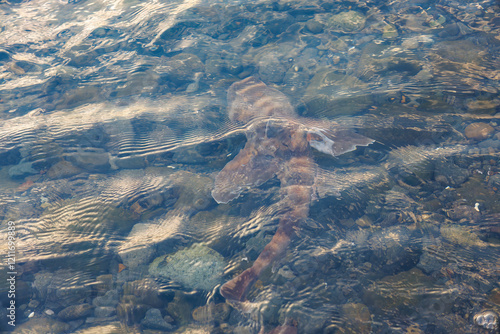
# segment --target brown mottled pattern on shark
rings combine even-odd
[[[277,90],[268,86],[254,77],[250,77],[231,85],[228,91],[229,116],[231,120],[245,125],[247,140],[245,147],[217,175],[212,195],[218,203],[227,203],[236,198],[246,189],[258,186],[277,175],[281,185],[282,205],[285,213],[280,218],[278,228],[272,239],[265,247],[252,266],[222,286],[220,292],[228,300],[244,300],[248,291],[264,269],[268,266],[285,251],[297,226],[308,217],[317,167],[311,156],[311,147],[325,153],[335,156],[355,150],[357,146],[365,146],[371,144],[373,140],[340,127],[335,122],[313,120],[299,117],[285,95]]]

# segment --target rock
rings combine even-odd
[[[189,288],[196,289],[210,290],[220,282],[225,265],[223,257],[215,251],[201,244],[195,244],[189,248],[181,250],[174,254],[161,256],[155,259],[149,267],[149,272],[152,276],[159,277],[166,277]]]
[[[491,113],[495,113],[496,110],[500,104],[500,100],[496,99],[492,100],[479,100],[473,99],[475,100],[470,100],[466,102],[466,105],[468,109],[472,112]]]
[[[11,333],[49,333],[54,334],[65,333],[70,330],[70,325],[60,321],[54,319],[48,318],[31,318],[29,321],[23,324],[16,326],[16,329]]]
[[[499,188],[500,186],[500,174],[496,174],[491,176],[490,177],[488,181],[488,185],[490,186]]]
[[[96,284],[93,285],[93,289],[97,291],[100,294],[104,294],[111,290],[113,285],[113,278],[112,274],[107,274],[103,275],[100,275],[95,278]]]
[[[500,140],[491,139],[487,139],[478,143],[478,147],[483,148],[491,148],[497,150],[499,150],[500,148]]]
[[[154,245],[149,244],[143,245],[130,245],[130,246],[125,243],[119,250],[118,253],[124,265],[132,269],[133,269],[145,264],[150,263],[154,252]],[[145,224],[139,223],[134,225],[128,236],[128,240],[133,240],[138,237],[145,234],[151,227],[151,224]]]
[[[327,26],[333,30],[342,32],[347,33],[355,32],[360,30],[364,27],[366,19],[365,16],[358,12],[354,11],[349,11],[334,15],[327,20]]]
[[[94,307],[89,304],[85,303],[83,304],[69,306],[65,308],[58,313],[58,317],[62,320],[64,321],[68,321],[77,319],[85,317],[91,314]]]
[[[204,72],[204,66],[199,57],[193,54],[185,53],[181,53],[174,56],[167,61],[166,67],[166,74],[175,84],[179,85],[186,84],[190,82],[194,79],[196,73],[200,72]]]
[[[13,178],[21,178],[30,175],[38,174],[39,172],[33,168],[32,164],[34,163],[32,162],[24,162],[9,168],[9,176]]]
[[[171,331],[174,327],[170,324],[166,322],[163,318],[159,309],[153,308],[147,311],[145,316],[143,320],[141,321],[141,325],[147,328],[158,330],[167,331]]]
[[[442,184],[444,186],[457,186],[463,184],[468,178],[469,174],[468,170],[460,168],[460,167],[453,163],[448,161],[437,161],[435,164],[435,172],[434,176],[435,180]]]
[[[440,228],[441,235],[451,242],[461,246],[468,246],[485,247],[489,244],[479,239],[478,235],[474,233],[469,231],[467,228],[462,226],[445,225]]]
[[[354,94],[348,95],[341,93],[349,90],[354,92],[361,89],[364,89],[365,85],[357,78],[343,74],[338,73],[332,70],[320,70],[315,74],[306,90],[304,97],[304,101],[308,110],[308,115],[319,117],[335,117],[341,115],[352,115],[368,107],[372,101],[370,97],[366,95],[361,96]]]
[[[280,83],[283,81],[284,76],[286,72],[286,68],[282,65],[279,59],[277,54],[274,52],[267,52],[261,56],[258,62],[259,74],[260,78],[265,82]]]
[[[150,278],[142,279],[130,282],[126,282],[123,286],[123,295],[130,295],[135,297],[137,303],[153,306],[152,307],[160,308],[164,306],[164,302],[158,296],[160,288],[156,281]]]
[[[99,296],[95,298],[94,298],[93,302],[92,302],[94,306],[99,307],[105,307],[103,306],[110,307],[116,307],[117,304],[118,306],[119,299],[119,295],[117,290],[108,290],[104,296]]]
[[[409,293],[409,291],[415,291],[422,289],[431,288],[433,285],[433,279],[423,274],[418,268],[414,268],[408,271],[399,273],[393,276],[387,276],[366,287],[363,297],[364,303],[376,312],[401,312],[409,308],[415,307],[422,297],[420,293]]]
[[[224,303],[220,303],[216,304],[210,303],[210,304],[198,307],[192,311],[192,316],[195,321],[202,322],[206,323],[214,321],[219,322],[224,322],[229,316],[231,309],[228,304]]]
[[[88,171],[95,172],[104,172],[108,171],[111,167],[109,160],[109,153],[99,150],[98,152],[97,150],[93,152],[80,152],[74,153],[68,156],[68,160],[72,162],[76,166]]]
[[[388,24],[384,26],[382,30],[383,34],[382,37],[385,39],[395,39],[397,36],[398,38],[398,33],[397,29],[394,25],[390,24]]]
[[[68,177],[78,174],[82,172],[82,170],[74,165],[68,161],[64,160],[63,160],[51,166],[47,172],[47,177],[51,179],[67,178]]]
[[[342,309],[345,321],[342,327],[345,329],[345,332],[358,333],[362,334],[371,332],[371,315],[369,310],[367,306],[363,304],[359,303],[351,303],[342,305]]]
[[[494,128],[488,124],[483,122],[476,122],[478,123],[473,123],[469,125],[465,128],[465,136],[470,139],[482,140],[487,138],[491,136],[494,132]]]
[[[47,296],[47,288],[50,284],[52,280],[54,274],[46,271],[42,271],[35,274],[35,279],[33,283],[33,287],[37,292],[39,296],[42,300],[46,298]]]
[[[315,19],[311,19],[306,22],[306,27],[311,33],[316,34],[320,33],[322,32],[324,28],[324,24]]]
[[[86,324],[90,324],[99,323],[102,321],[102,325],[96,325],[79,330],[73,333],[78,334],[93,334],[97,333],[102,334],[113,334],[120,333],[123,329],[123,325],[115,318],[110,318],[105,320],[103,319],[97,319],[88,317]]]
[[[124,169],[139,169],[143,168],[147,166],[147,163],[144,157],[134,156],[131,156],[127,157],[117,158],[113,160],[114,164],[119,168]]]
[[[447,262],[446,258],[439,253],[437,255],[435,249],[439,246],[433,245],[429,245],[423,252],[419,260],[417,267],[427,274],[431,274],[440,271],[442,267],[446,266]]]
[[[187,324],[192,323],[191,313],[192,313],[192,305],[187,299],[185,295],[180,292],[176,291],[173,301],[167,305],[167,311],[175,320],[178,324],[182,326]]]
[[[481,215],[479,211],[474,207],[467,205],[462,201],[457,201],[453,203],[452,208],[446,211],[446,213],[450,219],[458,221],[462,219],[466,219],[466,220],[471,222],[475,221],[479,221]]]
[[[147,305],[125,302],[121,302],[118,306],[116,310],[118,315],[120,319],[124,320],[126,324],[131,325],[139,323],[144,317],[148,309]]]
[[[158,85],[159,75],[153,71],[149,70],[148,71],[136,72],[131,73],[127,74],[127,77],[124,84],[117,88],[113,95],[115,97],[119,97],[149,93],[154,93],[157,89]]]
[[[94,310],[94,316],[97,318],[104,318],[112,316],[116,314],[116,308],[114,307],[106,306],[102,306],[100,307],[96,307]]]

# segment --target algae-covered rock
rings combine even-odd
[[[51,334],[67,333],[70,328],[70,325],[60,321],[54,319],[48,318],[31,318],[29,321],[16,327],[12,333],[26,334],[31,333],[53,333]]]
[[[213,321],[222,322],[226,320],[230,313],[231,309],[228,304],[224,303],[220,303],[216,304],[211,303],[206,305],[198,307],[192,311],[192,316],[195,321],[202,322],[211,322]]]
[[[363,304],[359,303],[350,303],[342,306],[342,312],[345,318],[345,322],[343,326],[344,333],[371,333],[371,315],[369,310],[367,306]]]
[[[446,239],[458,245],[463,246],[470,246],[485,247],[488,245],[484,241],[480,240],[478,236],[474,233],[467,230],[465,227],[461,226],[445,225],[440,228],[441,235]]]
[[[409,310],[415,307],[422,298],[421,290],[433,287],[433,279],[427,276],[418,269],[414,268],[411,270],[394,275],[385,277],[369,286],[365,290],[363,298],[366,305],[371,309],[379,311],[400,311]]]
[[[84,303],[83,304],[73,305],[71,305],[65,308],[58,313],[58,317],[62,320],[67,321],[78,319],[80,318],[89,316],[92,312],[93,308],[90,304]]]
[[[343,12],[333,16],[329,18],[327,22],[327,26],[333,30],[338,31],[349,33],[354,32],[361,30],[364,26],[366,21],[366,17],[362,14],[358,12],[354,11],[346,11],[348,12]]]
[[[225,265],[222,255],[204,245],[196,244],[189,248],[181,250],[171,255],[160,256],[153,261],[149,267],[149,272],[152,276],[168,278],[189,288],[196,289],[210,290],[218,284],[222,276]]]
[[[326,116],[333,117],[341,115],[352,115],[366,108],[370,105],[371,101],[370,97],[366,94],[356,95],[356,91],[362,91],[367,86],[356,78],[327,69],[318,71],[311,81],[306,90],[304,101],[308,110],[308,115],[317,116]]]

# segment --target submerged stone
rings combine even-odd
[[[361,30],[364,26],[366,21],[366,17],[360,13],[355,11],[348,11],[333,16],[328,19],[327,24],[328,27],[336,31],[347,32],[353,32]]]
[[[231,310],[227,303],[222,303],[216,304],[210,303],[210,304],[198,307],[192,312],[192,316],[195,321],[202,322],[210,322],[214,321],[221,322],[225,321],[229,315]]]
[[[469,125],[465,128],[465,136],[470,139],[482,140],[487,138],[491,136],[491,135],[494,131],[494,128],[488,124],[483,122],[476,122],[478,123],[473,123]]]
[[[69,306],[65,308],[58,313],[58,317],[62,320],[67,321],[73,320],[88,316],[92,313],[93,308],[90,304],[84,303],[85,304],[73,305]]]
[[[152,308],[147,311],[145,316],[143,320],[141,321],[141,325],[147,328],[156,330],[165,331],[169,331],[173,329],[173,326],[165,321],[162,316],[160,310],[155,308]]]
[[[70,330],[70,325],[60,321],[54,319],[48,318],[31,318],[29,321],[16,327],[15,331],[12,333],[51,333],[53,334],[66,333]]]
[[[211,290],[219,283],[222,276],[225,265],[222,255],[204,245],[196,244],[189,248],[181,250],[172,255],[166,255],[156,258],[149,267],[149,272],[152,276],[168,278],[189,288],[196,289]]]

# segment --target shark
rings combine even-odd
[[[234,158],[217,174],[211,195],[218,204],[228,203],[237,198],[246,190],[263,184],[276,176],[280,182],[280,201],[283,208],[276,231],[273,237],[250,267],[221,286],[220,293],[227,301],[244,301],[253,284],[264,270],[284,253],[300,223],[308,217],[311,203],[314,195],[314,185],[318,167],[313,158],[312,148],[335,157],[354,150],[359,146],[368,146],[375,141],[329,120],[320,120],[300,117],[285,94],[274,88],[269,86],[252,75],[231,85],[227,92],[228,112],[230,120],[243,126],[247,140],[245,145]]]

